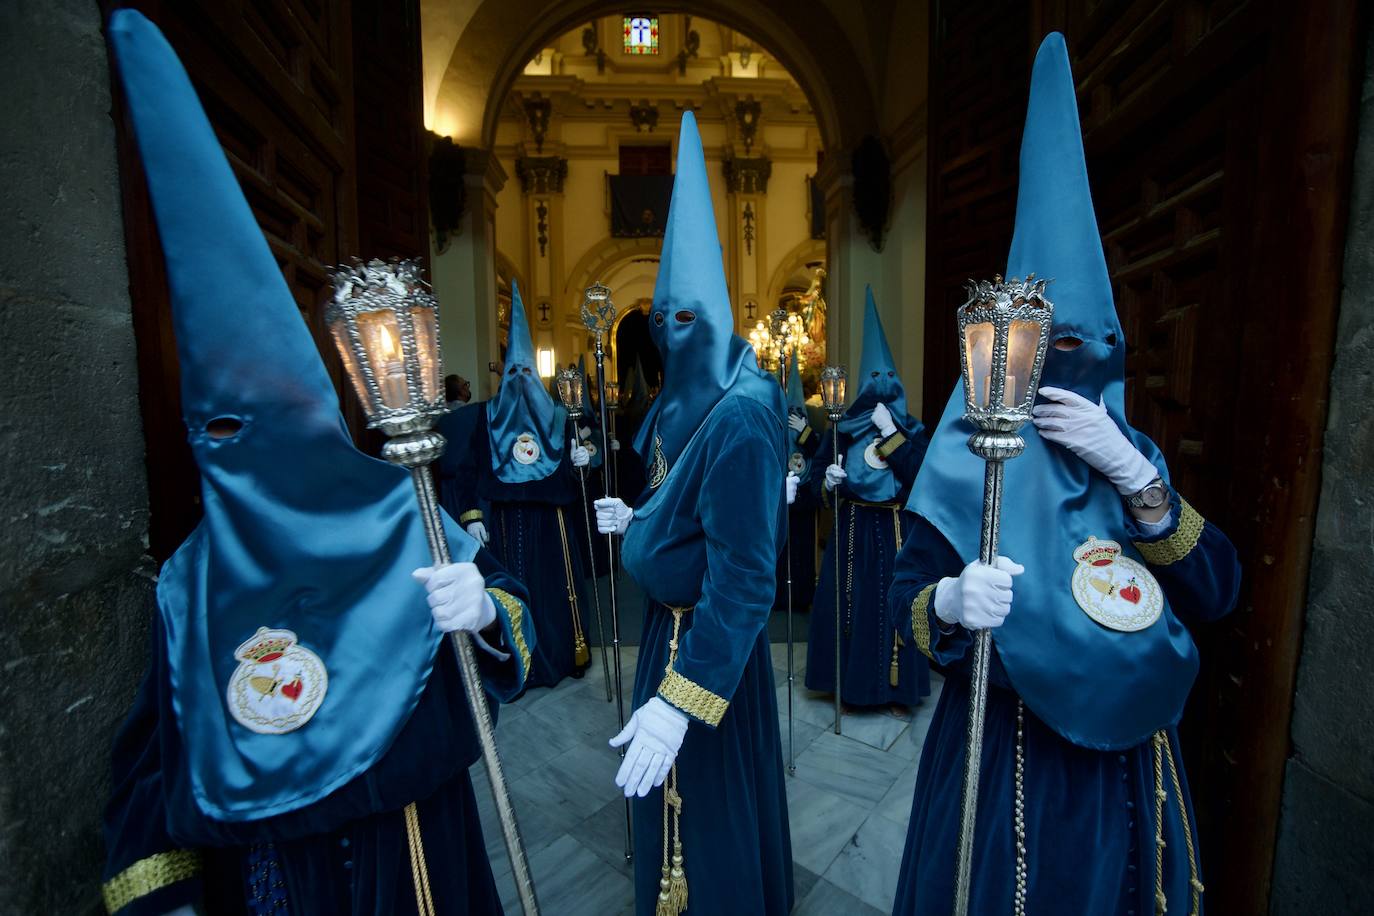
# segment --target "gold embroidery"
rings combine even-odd
[[[522,679],[528,675],[531,657],[523,627],[524,606],[518,599],[500,588],[490,588],[486,590],[490,596],[505,609],[509,620],[510,629],[516,650],[520,658]]]
[[[885,439],[877,445],[876,450],[879,456],[886,460],[899,448],[906,443],[905,435],[900,431],[897,431],[891,436]]]
[[[720,723],[730,702],[685,677],[675,670],[669,669],[666,674],[657,691],[660,697],[678,709],[714,727]]]
[[[404,808],[404,817],[406,826],[412,877],[419,916],[438,916],[433,902],[416,803],[412,802]]]
[[[928,609],[935,593],[936,585],[932,584],[921,590],[912,604],[912,619],[914,640],[919,651],[928,658],[933,659],[931,648],[931,636],[929,626]]]
[[[459,522],[465,526],[473,522],[482,521],[484,517],[483,512],[479,509],[474,509],[463,513],[460,517]]]
[[[804,427],[802,431],[798,435],[797,444],[801,445],[805,444],[810,438],[812,434],[812,430],[809,425]]]
[[[1180,520],[1175,532],[1162,540],[1154,542],[1135,542],[1135,546],[1147,563],[1154,566],[1167,566],[1179,561],[1186,557],[1196,546],[1203,530],[1205,522],[1201,515],[1183,500],[1180,509]]]
[[[174,850],[168,852],[156,854],[135,862],[103,885],[102,891],[105,904],[109,913],[114,914],[136,900],[149,894],[198,875],[200,871],[200,861],[197,853],[186,850]]]

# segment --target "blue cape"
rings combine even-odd
[[[172,700],[195,800],[206,816],[223,821],[249,821],[300,809],[348,782],[382,757],[406,722],[427,682],[442,635],[433,625],[424,595],[409,572],[432,561],[408,472],[355,450],[338,409],[336,394],[310,334],[177,57],[158,29],[136,10],[118,10],[109,19],[108,33],[145,171],[166,267],[179,362],[183,414],[200,477],[204,518],[162,569],[156,594],[164,627]],[[472,559],[477,544],[446,519],[455,561]]]
[[[1070,590],[1075,548],[1092,536],[1116,541],[1129,559],[1141,560],[1127,533],[1123,504],[1112,484],[1067,450],[1041,439],[1032,424],[1025,424],[1025,453],[1006,463],[1000,552],[1027,567],[1016,581],[1013,611],[992,637],[1014,687],[1034,713],[1071,742],[1090,748],[1115,749],[1137,745],[1158,730],[1177,723],[1197,672],[1199,658],[1190,636],[1165,602],[1162,616],[1144,630],[1123,633],[1100,626],[1079,608]],[[1124,336],[1117,315],[1090,194],[1071,69],[1063,37],[1054,32],[1044,40],[1035,61],[1021,154],[1018,205],[1007,276],[1024,278],[1029,273],[1053,279],[1047,292],[1055,307],[1051,341],[1073,336],[1084,343],[1070,352],[1049,348],[1041,384],[1067,388],[1095,401],[1102,398],[1111,417],[1167,481],[1169,472],[1157,447],[1127,423],[1124,410]],[[916,482],[908,507],[926,517],[968,562],[978,558],[984,465],[966,449],[973,426],[963,419],[964,392],[960,382],[950,398]]]
[[[884,333],[871,286],[866,286],[866,294],[863,352],[861,358],[858,393],[838,424],[839,430],[852,439],[844,460],[847,488],[857,499],[873,502],[888,502],[895,498],[901,486],[890,469],[872,467],[864,456],[880,437],[871,420],[871,413],[878,403],[887,404],[898,429],[909,438],[925,427],[908,413],[904,389]]]
[[[783,421],[786,412],[780,386],[759,369],[752,349],[735,331],[700,136],[693,112],[686,111],[681,121],[677,166],[650,318],[650,333],[663,359],[663,386],[641,428],[636,446],[648,469],[655,468],[660,457],[670,468],[710,411],[742,376],[754,376],[767,386],[749,385]]]
[[[497,395],[487,402],[488,434],[493,472],[505,483],[525,483],[545,479],[556,470],[562,458],[567,414],[561,404],[556,404],[540,377],[518,284],[512,281],[512,308],[504,374]]]

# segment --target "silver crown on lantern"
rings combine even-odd
[[[329,270],[334,295],[325,310],[325,319],[368,420],[368,425],[393,437],[430,428],[446,411],[438,327],[438,305],[415,260],[353,261]]]

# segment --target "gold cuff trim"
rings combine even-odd
[[[798,435],[798,440],[797,438],[798,445],[803,445],[811,438],[812,432],[812,428],[808,425],[803,428],[803,429]]]
[[[886,459],[890,456],[907,441],[903,433],[899,430],[878,444],[875,451],[883,458]]]
[[[488,588],[487,593],[506,610],[509,621],[511,634],[522,666],[522,678],[527,677],[530,669],[531,657],[523,628],[524,606],[519,600],[502,589]]]
[[[665,701],[691,716],[714,727],[720,723],[729,705],[728,701],[685,677],[675,670],[669,669],[659,687],[657,693]]]
[[[175,850],[156,854],[135,862],[103,885],[102,890],[104,902],[108,912],[112,915],[140,898],[174,884],[196,877],[200,871],[200,859],[195,852],[187,850]]]
[[[931,635],[929,625],[928,609],[936,590],[936,584],[932,584],[922,589],[912,604],[912,625],[914,641],[919,651],[929,659],[934,660],[931,648]]]
[[[1179,523],[1174,533],[1163,539],[1155,542],[1135,542],[1135,546],[1147,563],[1154,566],[1167,566],[1184,559],[1196,547],[1205,525],[1205,519],[1184,500],[1181,500]]]
[[[460,517],[459,522],[465,526],[471,523],[481,521],[485,518],[483,512],[479,509],[474,509],[463,513]]]

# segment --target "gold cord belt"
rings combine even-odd
[[[438,916],[432,897],[416,803],[412,802],[405,807],[404,814],[412,875],[419,916]]]
[[[556,510],[561,539],[567,592],[574,630],[574,660],[576,668],[590,663],[590,652],[581,624],[578,602],[563,510],[560,505]]]
[[[683,802],[678,790],[677,766],[675,762],[663,787],[664,815],[662,832],[663,842],[660,888],[654,916],[678,916],[688,908],[688,888],[685,870],[680,825]],[[674,618],[665,675],[672,671],[678,648],[682,617],[692,608],[667,605]],[[669,857],[669,839],[670,817],[673,842],[673,855]]]
[[[1199,878],[1191,823],[1189,819],[1171,744],[1165,731],[1161,730],[1154,735],[1152,740],[1154,754],[1156,846],[1155,859],[1155,911],[1158,916],[1163,916],[1167,908],[1167,899],[1163,885],[1163,852],[1166,845],[1163,834],[1163,819],[1165,802],[1167,798],[1163,777],[1164,762],[1167,761],[1185,839],[1189,869],[1190,905],[1190,916],[1199,916],[1201,895],[1205,889]]]

